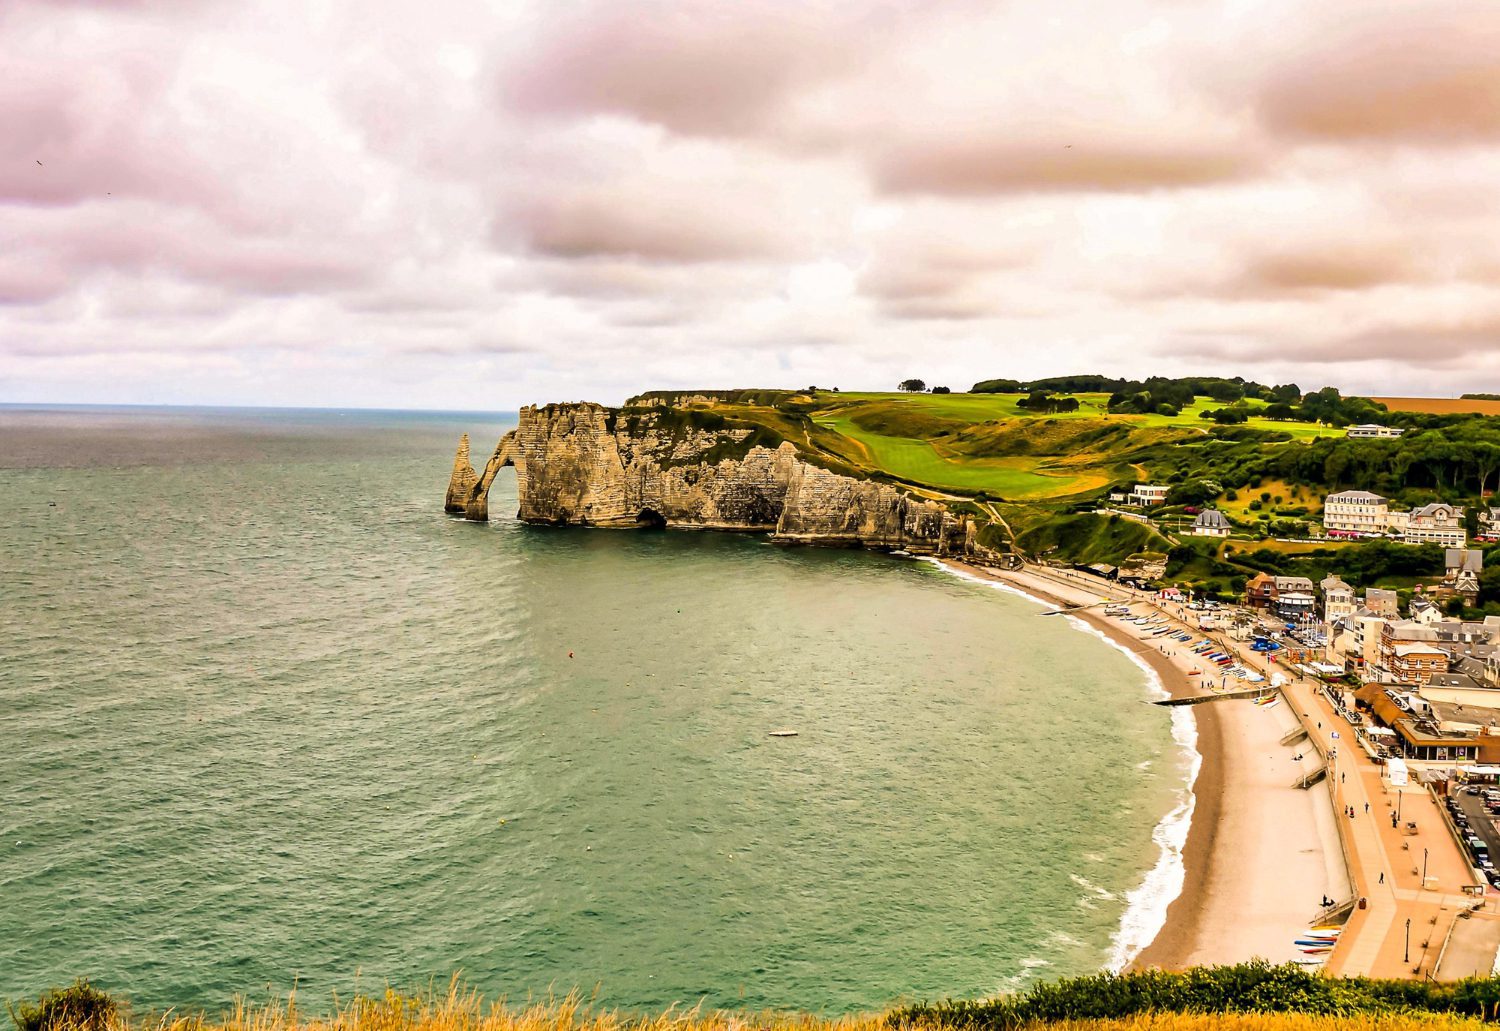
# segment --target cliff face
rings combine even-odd
[[[665,409],[609,409],[591,402],[522,408],[518,427],[502,438],[482,475],[476,475],[468,460],[466,441],[461,441],[445,508],[473,519],[487,519],[487,494],[497,472],[507,464],[516,467],[520,518],[527,522],[611,527],[672,526],[771,533],[774,539],[790,542],[907,550],[913,553],[975,558],[972,524],[937,502],[916,497],[888,484],[842,475],[810,464],[790,442],[763,441],[755,429],[723,425],[723,421]]]

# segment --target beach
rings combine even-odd
[[[1230,700],[1181,709],[1196,726],[1194,745],[1201,760],[1191,786],[1190,824],[1180,850],[1167,834],[1163,860],[1168,869],[1148,875],[1148,884],[1157,891],[1181,884],[1160,917],[1161,897],[1133,900],[1161,923],[1141,950],[1125,956],[1130,966],[1172,969],[1261,958],[1281,962],[1303,957],[1292,941],[1316,919],[1322,897],[1347,898],[1349,888],[1334,815],[1324,790],[1300,790],[1291,785],[1302,767],[1294,757],[1307,744],[1283,746],[1280,739],[1298,723],[1287,702],[1261,708],[1248,700]],[[1205,693],[1200,683],[1209,666],[1183,646],[1138,638],[1130,626],[1104,616],[1098,608],[1068,613],[1147,665],[1171,697],[1185,697]],[[1054,569],[994,570],[951,561],[944,564],[965,576],[991,580],[1057,605],[1089,605],[1108,598],[1150,605],[1146,595]]]

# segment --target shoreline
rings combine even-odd
[[[1191,760],[1194,770],[1185,786],[1188,830],[1180,849],[1170,850],[1156,835],[1172,818],[1176,810],[1166,813],[1153,829],[1152,837],[1163,851],[1159,860],[1147,873],[1144,887],[1163,862],[1171,863],[1173,850],[1179,855],[1183,881],[1166,906],[1160,926],[1131,954],[1119,956],[1118,969],[1127,970],[1148,966],[1181,967],[1202,933],[1203,903],[1222,813],[1224,772],[1221,720],[1213,705],[1181,709],[1194,726],[1194,740],[1184,746],[1197,755]],[[1167,697],[1184,697],[1196,693],[1190,678],[1164,655],[1105,619],[1097,609],[1069,613],[1066,618],[1077,620],[1147,670]],[[1030,577],[1018,584],[1012,571],[991,569],[944,559],[938,564],[971,578],[996,583],[1046,604],[1064,607],[1076,603],[1050,591]],[[1117,949],[1126,932],[1124,922],[1131,914],[1128,908],[1117,936]],[[1122,601],[1131,600],[1123,590],[1118,592]]]
[[[1226,701],[1174,710],[1197,731],[1189,743],[1174,726],[1173,738],[1197,753],[1186,788],[1187,833],[1178,845],[1170,835],[1178,807],[1159,820],[1151,835],[1163,854],[1132,893],[1115,940],[1119,969],[1176,969],[1262,957],[1278,963],[1298,957],[1291,940],[1306,926],[1322,891],[1336,895],[1345,890],[1333,861],[1341,856],[1336,835],[1329,844],[1332,813],[1320,814],[1316,798],[1288,786],[1295,770],[1292,747],[1280,745],[1280,736],[1294,715]],[[937,564],[965,578],[989,582],[1058,608],[1107,600],[1143,605],[1180,623],[1148,597],[1102,583],[1068,582],[1039,569],[997,570],[944,559]],[[1201,665],[1177,646],[1169,656],[1094,609],[1066,613],[1082,631],[1098,634],[1148,670],[1168,696],[1181,697],[1204,692],[1187,667]],[[1164,866],[1173,882],[1179,866],[1181,879],[1160,917],[1156,928],[1128,926],[1140,903],[1150,906]]]

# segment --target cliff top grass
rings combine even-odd
[[[1221,405],[1202,397],[1175,416],[1109,412],[1107,394],[1075,393],[1080,406],[1073,412],[1044,413],[1021,408],[1022,394],[845,393],[829,391],[699,390],[648,392],[630,400],[626,410],[654,408],[716,414],[763,425],[819,463],[858,476],[878,478],[957,495],[1027,502],[1080,500],[1095,496],[1110,484],[1150,478],[1149,457],[1163,448],[1199,445],[1225,435],[1200,415]],[[1283,445],[1341,432],[1310,423],[1253,418],[1232,431],[1248,440]],[[1263,401],[1244,402],[1252,410],[1264,407]]]

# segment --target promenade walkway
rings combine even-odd
[[[1444,943],[1460,913],[1480,908],[1476,916],[1487,919],[1497,918],[1496,896],[1487,890],[1477,898],[1461,890],[1475,883],[1468,861],[1450,831],[1431,791],[1417,784],[1393,789],[1382,775],[1383,770],[1358,745],[1352,727],[1335,710],[1314,680],[1265,660],[1263,656],[1217,635],[1215,639],[1245,664],[1270,676],[1278,672],[1288,679],[1281,691],[1306,729],[1310,741],[1330,761],[1327,785],[1356,897],[1365,901],[1363,909],[1357,904],[1324,970],[1332,974],[1401,978],[1432,976]],[[1435,881],[1424,890],[1423,872]],[[1415,833],[1409,833],[1408,823],[1416,823]]]

